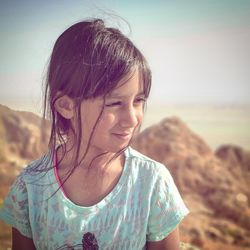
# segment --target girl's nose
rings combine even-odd
[[[133,107],[129,108],[128,108],[120,112],[124,112],[121,114],[120,121],[120,126],[124,128],[133,128],[137,126],[139,121],[139,115],[137,110]]]

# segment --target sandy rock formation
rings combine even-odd
[[[0,162],[6,158],[10,162],[16,162],[19,164],[32,159],[36,158],[41,155],[41,153],[45,151],[47,147],[48,131],[49,126],[48,122],[41,124],[41,118],[30,112],[26,112],[14,111],[0,104],[0,149],[1,153],[0,158]],[[43,137],[47,139],[42,140],[41,133],[41,125],[45,130],[45,137]]]
[[[221,244],[225,244],[226,249],[230,249],[230,245],[235,247],[238,245],[243,247],[250,246],[249,235],[250,231],[249,184],[249,153],[242,150],[221,147],[215,154],[203,140],[189,129],[179,118],[174,117],[165,119],[158,124],[144,130],[136,137],[133,143],[134,147],[143,153],[165,164],[173,175],[176,183],[187,204],[191,211],[190,215],[185,219],[182,228],[183,236],[189,239],[189,241],[200,247],[207,247],[207,249],[221,249]],[[212,248],[206,245],[209,241],[211,242]],[[235,170],[230,171],[231,167]]]

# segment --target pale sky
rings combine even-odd
[[[76,22],[89,17],[101,17],[107,19],[110,24],[121,27],[142,51],[146,57],[152,70],[153,80],[151,102],[164,104],[201,103],[239,104],[250,103],[250,1],[237,0],[177,1],[170,0],[140,1],[125,0],[121,1],[110,0],[102,1],[81,0],[75,1],[57,0],[31,1],[25,0],[0,2],[0,32],[1,36],[0,57],[0,103],[16,109],[27,110],[37,112],[41,111],[41,85],[46,72],[46,65],[54,43],[58,36],[69,26]],[[125,23],[109,15],[115,13],[127,20],[131,27],[131,34]]]

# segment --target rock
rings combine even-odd
[[[218,157],[228,164],[227,165],[230,169],[234,168],[235,165],[239,165],[240,167],[246,171],[250,171],[250,152],[247,151],[238,146],[232,145],[223,145],[217,149],[215,153],[217,157]]]
[[[137,136],[133,142],[133,146],[138,150],[152,158],[165,164],[171,172],[178,187],[184,199],[191,206],[199,201],[212,212],[204,214],[207,209],[196,210],[196,214],[189,214],[189,223],[183,223],[182,232],[189,236],[190,242],[196,246],[203,247],[204,242],[215,241],[222,244],[232,244],[237,241],[237,244],[245,244],[243,239],[248,237],[250,228],[249,191],[249,153],[239,147],[233,147],[223,146],[214,153],[206,143],[197,135],[188,128],[179,118],[174,117],[165,119],[158,124],[144,130]],[[235,226],[241,234],[242,238],[237,235],[225,236],[220,229],[218,229],[212,225],[216,221],[223,221],[226,220]],[[197,230],[197,235],[192,235],[194,225]],[[198,218],[203,221],[197,222]]]
[[[0,157],[0,161],[4,159],[22,164],[24,160],[27,161],[34,159],[40,156],[47,148],[48,139],[49,135],[49,124],[46,120],[43,124],[41,118],[29,112],[14,111],[0,104],[0,139],[1,137],[0,149],[2,153],[5,157]],[[46,139],[42,140],[41,127],[43,125],[44,130]],[[5,158],[8,156],[8,159]]]
[[[199,250],[201,249],[188,243],[181,242],[180,245],[180,250]]]

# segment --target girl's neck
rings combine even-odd
[[[124,155],[122,154],[117,157],[115,157],[115,153],[109,152],[104,152],[90,146],[89,147],[87,151],[87,146],[81,145],[80,148],[78,155],[77,165],[83,169],[89,170],[90,169],[95,169],[99,171],[105,171],[107,166],[112,163],[117,163],[123,165],[125,158],[124,160]],[[60,162],[59,167],[62,169],[68,169],[72,168],[74,163],[76,163],[75,160],[77,156],[77,151],[76,147],[72,147],[72,145],[68,141],[65,146],[66,151],[65,153],[63,147],[58,147],[57,152],[56,151],[58,161]]]

